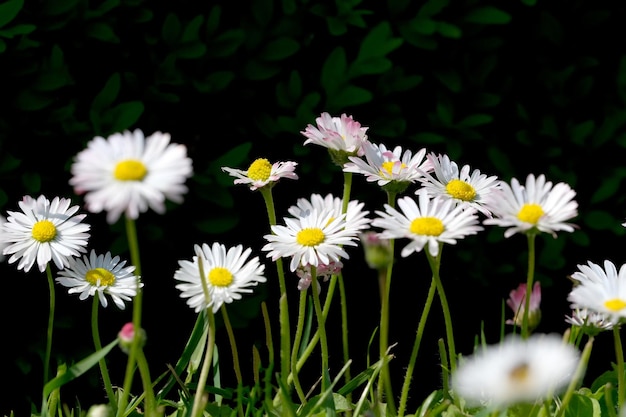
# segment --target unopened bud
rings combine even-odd
[[[120,342],[120,347],[122,351],[128,354],[132,346],[135,336],[134,324],[131,322],[127,322],[122,328],[118,334],[118,338]],[[140,332],[136,335],[139,337],[139,346],[143,347],[146,341],[146,334],[144,330],[140,328]]]
[[[379,234],[374,232],[366,232],[359,235],[363,246],[366,262],[370,268],[378,270],[385,269],[393,262],[393,254],[389,240],[380,238]]]

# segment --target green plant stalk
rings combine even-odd
[[[433,278],[431,279],[431,283],[418,326],[415,339],[413,345],[402,388],[397,417],[403,417],[406,407],[406,403],[408,399],[408,395],[416,360],[423,335],[424,330],[436,290],[436,284]]]
[[[239,390],[240,390],[243,385],[243,381],[241,372],[239,359],[238,350],[235,337],[231,323],[227,312],[226,305],[222,303],[221,310],[224,322],[227,332],[232,353],[233,367],[237,381]],[[239,412],[239,416],[243,417],[243,407],[237,407]]]
[[[348,363],[350,359],[349,347],[348,328],[347,300],[346,296],[345,287],[342,274],[339,274],[338,279],[339,283],[342,327],[342,335],[343,357],[344,363]],[[349,204],[352,184],[353,174],[349,172],[343,172],[344,181],[342,201],[342,213],[346,213]],[[350,369],[348,367],[345,372],[345,384],[349,383],[351,379]],[[351,393],[346,398],[349,404],[351,402]]]
[[[271,404],[272,378],[273,371],[274,367],[274,350],[272,334],[271,327],[271,322],[267,308],[266,302],[262,302],[261,306],[262,308],[262,315],[264,320],[265,332],[266,345],[268,350],[268,365],[265,371],[264,380],[264,394],[265,402]]]
[[[205,355],[199,378],[196,392],[194,397],[194,401],[192,409],[191,417],[197,417],[202,415],[203,411],[202,407],[205,402],[203,399],[204,391],[208,377],[210,366],[211,368],[215,342],[215,322],[214,315],[211,308],[207,308],[203,311],[207,314],[208,325],[207,346],[206,345]]]
[[[321,375],[324,375],[328,370],[328,362],[329,356],[327,340],[325,328],[325,317],[321,305],[319,293],[319,289],[320,285],[317,279],[317,268],[311,265],[312,286],[310,286],[313,297],[314,307],[317,318],[320,337],[321,357],[321,367],[322,371]],[[326,378],[322,377],[322,393],[328,388]]]
[[[280,329],[280,362],[281,370],[280,377],[287,390],[289,386],[287,382],[290,369],[290,360],[291,344],[290,327],[289,312],[287,296],[287,292],[282,258],[278,258],[276,261],[277,274],[279,279],[280,299],[279,305]],[[276,225],[276,218],[272,192],[270,187],[263,187],[259,189],[265,203],[270,227]]]
[[[299,379],[299,370],[297,369],[298,353],[303,333],[306,310],[307,291],[300,291],[298,315],[298,319],[291,354],[291,371],[290,375],[297,393],[302,405],[306,404],[306,396],[301,386]]]
[[[99,365],[103,381],[110,405],[114,413],[117,412],[117,403],[110,378],[105,358],[103,358],[99,361]],[[98,295],[94,294],[92,306],[92,319],[91,324],[92,332],[92,336],[95,348],[98,351],[102,349],[101,339],[99,333],[98,315],[99,309],[99,300]]]
[[[149,417],[158,417],[154,392],[148,364],[147,360],[143,351],[143,349],[137,349],[137,364],[142,382],[145,396],[144,407],[145,407],[144,414]]]
[[[617,374],[618,386],[618,400],[617,409],[622,411],[622,409],[626,395],[626,389],[624,373],[624,355],[623,348],[621,340],[620,331],[620,326],[616,324],[613,328],[614,347],[615,347],[617,369],[616,370]]]
[[[452,322],[449,307],[440,276],[440,267],[443,244],[439,243],[439,251],[437,256],[432,256],[426,249],[426,254],[430,265],[434,280],[436,284],[443,311],[449,355],[450,367],[450,373],[454,372],[456,368],[456,353]]]
[[[43,387],[48,381],[51,356],[51,352],[53,332],[56,303],[55,288],[51,269],[49,263],[46,266],[46,272],[49,288],[49,312],[47,328],[47,332],[46,347],[44,356],[43,381]]]
[[[554,417],[561,417],[565,412],[570,401],[577,386],[582,380],[584,376],[591,354],[594,338],[590,337],[585,346],[583,350],[579,364],[569,385],[563,397],[558,411]]]
[[[122,397],[120,398],[117,416],[119,417],[124,414],[128,399],[131,389],[135,370],[136,360],[138,354],[138,350],[143,348],[140,344],[140,335],[142,312],[142,290],[139,286],[139,281],[141,274],[141,267],[138,240],[135,221],[126,215],[125,221],[128,243],[132,265],[135,266],[134,274],[137,278],[137,285],[136,294],[133,300],[133,311],[132,320],[135,333],[129,353],[123,385]]]
[[[388,340],[389,326],[389,307],[391,282],[393,266],[393,262],[390,262],[387,268],[384,285],[382,285],[384,292],[381,296],[381,309],[380,320],[379,351],[380,358],[383,359],[382,367],[380,371],[377,392],[377,402],[383,403],[383,393],[385,394],[388,407],[392,410],[392,414],[395,414],[395,406],[389,366],[388,352],[389,344]],[[396,193],[387,190],[387,202],[391,207],[395,207]],[[394,254],[394,239],[389,239],[391,254]]]
[[[530,301],[534,279],[535,259],[535,239],[537,234],[533,229],[527,233],[528,251],[528,264],[526,286],[525,307],[522,322],[522,330],[521,334],[524,339],[528,338],[529,334],[529,315]]]

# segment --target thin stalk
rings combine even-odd
[[[199,378],[192,409],[191,417],[200,417],[203,413],[203,405],[207,402],[204,398],[204,390],[208,377],[210,367],[211,367],[215,343],[215,322],[214,315],[210,307],[204,310],[207,315],[208,324],[207,347],[206,345],[205,355]]]
[[[624,355],[622,343],[620,333],[620,326],[617,325],[613,327],[613,334],[615,350],[616,356],[618,388],[618,400],[617,409],[622,411],[622,409],[626,395],[626,389],[624,373]]]
[[[233,367],[236,377],[238,384],[238,391],[240,391],[243,386],[242,374],[241,374],[239,358],[237,346],[236,341],[231,323],[227,312],[226,305],[222,303],[221,310],[224,322],[227,332],[232,353]],[[239,412],[240,417],[243,417],[243,407],[237,407]]]
[[[347,301],[343,276],[340,274],[338,278],[339,283],[342,326],[342,335],[343,357],[344,363],[349,363],[350,359],[349,349],[348,326]],[[342,201],[342,212],[346,214],[350,199],[353,174],[349,172],[343,172],[344,181]],[[349,367],[347,367],[344,376],[346,384],[351,381],[351,375]],[[351,403],[352,396],[350,392],[346,397],[348,403]]]
[[[387,268],[384,285],[382,285],[384,292],[381,296],[380,333],[379,338],[379,353],[380,357],[383,361],[381,370],[379,376],[377,392],[377,399],[379,403],[383,403],[383,393],[385,394],[387,405],[394,415],[395,413],[395,405],[389,367],[389,361],[388,352],[389,344],[388,340],[389,328],[389,308],[391,281],[393,266],[393,262],[390,262]],[[387,193],[387,202],[391,207],[395,207],[396,193],[389,191]],[[390,252],[394,254],[394,239],[390,239]]]
[[[323,314],[319,295],[320,287],[316,274],[317,272],[315,267],[311,266],[312,285],[310,286],[313,296],[314,308],[316,313],[320,338],[321,355],[322,379],[322,387],[321,391],[325,392],[327,388],[327,379],[323,376],[328,370],[328,365],[329,355],[325,327],[325,317]]]
[[[46,272],[49,288],[49,312],[47,328],[47,333],[46,348],[44,356],[43,381],[43,385],[47,384],[49,377],[49,372],[51,356],[51,352],[54,322],[56,301],[54,281],[52,275],[51,269],[48,263],[46,267]]]
[[[137,350],[137,365],[143,385],[145,398],[144,401],[144,407],[145,409],[144,414],[149,417],[158,417],[156,406],[154,391],[147,360],[143,351],[141,348]]]
[[[432,256],[426,249],[426,254],[428,259],[439,296],[441,302],[446,330],[446,337],[448,346],[450,365],[450,373],[454,372],[456,367],[456,354],[454,337],[453,332],[453,327],[448,303],[440,276],[440,267],[443,244],[439,243],[439,251],[437,256]]]
[[[290,369],[290,360],[291,344],[289,312],[286,283],[282,258],[277,258],[276,263],[277,273],[279,280],[280,297],[279,300],[280,334],[280,364],[281,370],[280,377],[283,381],[283,385],[288,388],[287,382]],[[260,191],[265,203],[270,227],[276,224],[276,218],[272,192],[270,187],[261,187]]]
[[[103,381],[107,395],[109,399],[109,402],[114,412],[117,410],[117,403],[108,371],[105,358],[103,358],[99,361],[99,365]],[[96,351],[98,351],[102,349],[101,339],[99,333],[98,315],[99,309],[99,298],[94,294],[92,306],[92,320],[91,325],[94,344]]]
[[[401,393],[397,417],[403,417],[406,407],[406,403],[408,399],[408,395],[416,360],[423,335],[424,330],[436,290],[436,284],[434,279],[431,279],[431,283],[418,326],[408,366],[407,367]]]
[[[298,313],[298,319],[292,348],[291,359],[291,371],[290,376],[292,379],[297,393],[302,405],[306,404],[306,396],[301,386],[298,374],[299,370],[297,369],[298,353],[303,333],[306,313],[306,309],[307,291],[300,291],[300,297]]]
[[[529,317],[530,301],[534,279],[535,259],[535,243],[536,233],[532,231],[527,233],[528,249],[528,264],[526,286],[525,306],[522,323],[522,329],[521,334],[524,339],[528,338],[529,334]]]
[[[558,411],[554,417],[561,417],[565,412],[570,401],[577,386],[582,380],[584,376],[590,357],[594,339],[593,337],[590,337],[585,346],[583,350],[579,364],[571,381],[564,395],[562,400]]]

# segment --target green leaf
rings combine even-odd
[[[215,33],[218,28],[221,17],[221,7],[218,5],[214,5],[211,9],[208,15],[207,19],[206,30],[206,34],[207,38],[211,37]]]
[[[251,10],[256,22],[263,27],[267,26],[271,20],[274,10],[274,0],[253,0]]]
[[[199,31],[201,26],[204,21],[204,17],[201,15],[197,15],[187,24],[182,34],[181,38],[181,42],[193,42],[198,41],[199,37]]]
[[[187,43],[182,43],[176,50],[176,56],[182,59],[195,59],[201,57],[206,53],[207,49],[206,45],[200,42],[191,42]]]
[[[426,144],[436,144],[445,142],[447,139],[443,136],[439,134],[431,132],[421,132],[415,135],[416,142]]]
[[[256,60],[250,60],[246,65],[244,72],[247,78],[251,80],[265,80],[270,78],[277,74],[281,69],[278,65],[274,64],[267,63]]]
[[[51,16],[59,16],[66,13],[78,9],[77,4],[79,0],[47,0],[44,2],[42,2],[42,10],[44,14]]]
[[[107,24],[99,22],[95,22],[95,23],[89,26],[86,31],[87,35],[94,38],[104,42],[119,43],[120,41],[119,37],[115,33],[111,26]]]
[[[438,33],[445,37],[453,39],[457,39],[461,38],[462,34],[462,30],[456,25],[444,22],[437,22],[436,29]]]
[[[284,59],[296,53],[299,49],[300,45],[297,41],[292,38],[288,37],[280,37],[269,42],[262,50],[260,56],[263,59],[270,61],[276,61]]]
[[[620,223],[612,214],[606,211],[600,210],[592,210],[587,212],[584,216],[584,222],[590,229],[595,230],[610,230]]]
[[[593,203],[598,203],[606,200],[613,197],[617,194],[623,175],[618,176],[609,176],[603,179],[591,197],[590,202]]]
[[[9,38],[9,39],[14,37],[17,35],[25,35],[33,32],[36,28],[36,26],[32,24],[20,24],[4,29],[0,29],[0,37]]]
[[[361,75],[381,74],[386,72],[392,68],[392,62],[388,59],[384,57],[373,57],[362,60],[356,61],[350,65],[350,69],[348,71],[348,78],[354,78]]]
[[[199,91],[205,93],[223,90],[228,86],[235,77],[235,74],[231,71],[217,71],[208,74],[204,80],[194,80],[193,83],[194,87]]]
[[[16,99],[16,107],[22,110],[29,111],[41,110],[52,104],[54,100],[50,97],[30,89],[25,89],[19,93]]]
[[[249,159],[249,153],[252,148],[252,142],[246,142],[234,147],[211,162],[210,166],[212,169],[219,170],[223,167],[228,167],[246,170],[248,168],[236,168],[241,167],[243,163]],[[224,177],[232,178],[227,174],[223,174]],[[232,184],[232,180],[229,180],[227,184]]]
[[[240,29],[233,29],[222,33],[211,40],[208,51],[208,55],[212,57],[221,57],[233,55],[236,51],[243,43],[245,40],[245,32]]]
[[[445,70],[441,70],[434,73],[435,77],[445,86],[451,91],[456,93],[460,92],[462,87],[461,84],[461,80],[459,75],[457,71],[450,69]]]
[[[500,174],[502,176],[506,177],[510,175],[514,172],[512,164],[507,154],[503,152],[500,148],[493,146],[487,148],[487,153],[489,160]]]
[[[441,12],[448,4],[450,0],[429,0],[422,5],[418,11],[418,16],[427,17],[432,17]]]
[[[589,396],[579,394],[575,392],[572,396],[562,417],[601,417],[601,410],[599,401]]]
[[[465,20],[472,23],[483,24],[505,24],[509,23],[511,19],[511,15],[509,13],[505,12],[498,8],[491,6],[483,6],[475,9],[471,11],[465,16]]]
[[[10,0],[0,4],[0,28],[1,28],[11,22],[18,14],[22,8],[24,4],[24,0]]]
[[[347,61],[345,51],[340,45],[339,47],[334,48],[325,61],[321,71],[321,77],[320,82],[327,95],[333,95],[338,90],[340,85],[344,83],[347,70]]]
[[[459,122],[458,121],[457,127],[474,127],[491,123],[493,121],[493,117],[488,114],[473,114],[466,117]]]
[[[102,123],[109,126],[109,130],[115,132],[120,132],[124,130],[129,129],[135,124],[143,112],[144,108],[143,102],[139,101],[131,101],[127,102],[121,103],[105,112],[102,117]]]
[[[342,88],[332,96],[328,97],[327,102],[331,107],[339,109],[362,104],[370,102],[372,100],[373,96],[372,92],[366,89],[352,85],[347,85]]]
[[[588,120],[586,121],[575,125],[571,128],[570,135],[571,141],[577,144],[582,145],[587,137],[592,133],[595,128],[595,122],[592,120]]]
[[[403,40],[400,38],[394,38],[389,21],[383,21],[372,29],[368,33],[361,43],[357,57],[358,62],[372,58],[377,58],[385,56],[402,45]]]
[[[182,28],[181,23],[177,15],[173,13],[169,13],[166,17],[163,24],[161,31],[161,36],[165,43],[169,45],[173,45],[177,43],[181,33]]]

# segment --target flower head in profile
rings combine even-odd
[[[5,257],[3,253],[4,248],[8,245],[8,242],[4,241],[2,237],[4,232],[3,227],[4,223],[6,223],[6,219],[4,216],[0,215],[0,262],[4,261]]]
[[[112,134],[108,138],[96,137],[89,142],[86,148],[77,154],[71,168],[72,176],[70,183],[78,195],[85,194],[86,208],[92,213],[107,212],[107,221],[111,224],[117,221],[123,213],[130,219],[137,219],[140,213],[146,212],[149,208],[162,215],[166,211],[165,200],[181,203],[187,188],[184,183],[192,174],[192,161],[187,156],[187,151],[185,145],[170,143],[170,135],[166,133],[156,132],[146,138],[141,130],[137,129],[132,132],[128,131]]]
[[[319,194],[313,193],[309,199],[303,198],[299,198],[294,206],[288,207],[288,213],[297,218],[304,215],[309,212],[316,210],[319,212],[326,210],[332,210],[336,218],[342,215],[342,199],[330,193],[323,197]],[[354,200],[350,200],[346,206],[345,225],[354,231],[360,231],[369,227],[370,219],[366,217],[369,212],[363,209],[364,203]]]
[[[71,259],[85,252],[89,236],[90,225],[82,222],[87,215],[77,213],[79,209],[78,205],[71,206],[71,199],[55,197],[51,201],[42,195],[35,199],[27,195],[18,204],[21,211],[9,211],[7,221],[1,226],[0,239],[6,246],[3,251],[3,255],[11,255],[8,260],[10,264],[19,260],[17,268],[28,272],[36,262],[41,273],[45,270],[50,261],[53,261],[58,269],[63,269],[69,265]]]
[[[349,257],[343,246],[356,246],[358,229],[350,226],[346,220],[346,214],[337,214],[333,206],[321,211],[316,209],[303,211],[299,216],[285,218],[285,225],[272,225],[271,229],[273,233],[263,236],[269,242],[262,248],[273,261],[285,257],[291,257],[290,269],[293,273],[298,267],[309,265],[317,268],[321,265],[328,265],[341,259]]]
[[[500,409],[522,403],[532,404],[559,394],[570,382],[574,376],[580,357],[579,352],[573,345],[563,342],[561,336],[554,334],[537,334],[524,339],[516,335],[509,335],[501,343],[480,348],[472,355],[459,362],[458,367],[451,377],[451,387],[454,393],[465,400],[471,407],[480,405]]]
[[[576,193],[567,183],[558,183],[553,186],[552,182],[546,180],[544,174],[537,177],[530,173],[526,180],[525,185],[521,185],[517,179],[513,178],[510,185],[501,181],[501,189],[490,193],[488,205],[494,216],[483,221],[485,225],[495,225],[509,228],[504,232],[504,237],[509,237],[518,232],[527,233],[546,232],[555,237],[557,231],[573,232],[576,225],[566,222],[578,215],[578,205],[574,198]]]
[[[434,170],[434,176],[430,173],[426,172],[423,177],[418,178],[431,197],[440,196],[445,199],[451,199],[460,204],[471,207],[489,217],[491,216],[491,212],[486,204],[486,198],[493,190],[499,187],[499,183],[496,176],[488,176],[475,169],[472,171],[469,165],[462,166],[460,170],[457,164],[449,159],[448,155],[437,155],[430,153],[427,157]]]
[[[398,199],[397,203],[400,211],[386,204],[385,211],[376,211],[380,217],[374,219],[371,225],[383,229],[380,234],[380,238],[387,239],[407,238],[411,241],[401,250],[401,256],[406,257],[412,253],[421,251],[427,245],[430,256],[437,256],[439,252],[439,245],[444,243],[452,244],[468,235],[475,234],[483,229],[478,223],[478,218],[474,209],[464,209],[460,206],[455,205],[452,200],[444,200],[439,197],[431,199],[424,190],[418,194],[418,202],[408,196]]]
[[[265,267],[259,261],[258,257],[250,258],[251,249],[238,245],[227,249],[225,245],[215,242],[211,247],[207,244],[194,245],[195,255],[191,261],[185,260],[179,261],[179,268],[174,275],[174,279],[181,282],[175,286],[181,293],[181,298],[185,298],[188,306],[194,309],[197,313],[210,307],[215,314],[225,303],[231,303],[242,298],[242,294],[253,292],[252,288],[267,280],[263,275]]]
[[[615,265],[610,260],[605,260],[603,266],[601,266],[590,261],[585,265],[578,265],[578,270],[570,276],[576,282],[568,296],[568,300],[571,304],[571,309],[586,309],[590,311],[603,314],[607,319],[616,324],[622,322],[626,316],[626,264],[622,265],[618,271]]]
[[[350,162],[346,163],[342,169],[346,172],[355,173],[365,175],[367,182],[377,182],[380,187],[392,187],[392,191],[398,193],[404,191],[407,186],[415,182],[427,172],[432,171],[432,164],[425,158],[426,154],[426,149],[420,149],[415,155],[409,150],[402,151],[402,147],[396,146],[393,150],[389,149],[383,144],[374,144],[369,142],[364,145],[365,155],[365,159],[353,156],[349,157]]]
[[[577,308],[572,311],[570,316],[565,315],[565,321],[573,326],[578,327],[585,335],[594,336],[603,331],[611,330],[616,324],[610,320],[606,314],[595,312],[585,308],[581,309]]]
[[[527,283],[521,283],[518,287],[510,292],[509,297],[506,302],[507,306],[513,311],[514,315],[513,319],[508,319],[505,323],[522,327],[525,310]],[[528,327],[531,330],[537,327],[541,319],[541,311],[540,307],[541,299],[541,288],[540,284],[537,280],[533,286],[529,302]]]
[[[316,269],[316,277],[321,278],[326,282],[331,276],[340,274],[344,264],[340,261],[331,261],[330,264],[319,264]],[[307,290],[310,286],[312,282],[312,270],[311,265],[306,265],[298,267],[295,274],[299,277],[298,287],[297,285],[298,290],[303,291]]]
[[[339,117],[334,117],[324,111],[320,116],[316,118],[316,126],[308,124],[304,131],[301,132],[306,138],[304,145],[311,143],[327,148],[332,157],[334,162],[341,166],[346,162],[349,155],[359,156],[363,156],[363,146],[367,141],[367,127],[362,127],[360,123],[354,120],[353,117],[343,114]]]
[[[276,162],[272,164],[265,158],[259,158],[254,161],[246,171],[227,167],[221,169],[237,179],[233,180],[235,184],[244,184],[249,185],[252,191],[265,187],[273,187],[281,178],[285,178],[297,180],[298,176],[295,172],[296,162],[286,161],[288,162]]]
[[[113,257],[110,252],[98,255],[93,249],[88,255],[84,255],[80,258],[74,258],[68,268],[59,272],[56,282],[69,289],[68,294],[79,294],[79,299],[83,300],[97,295],[101,305],[106,309],[108,305],[107,297],[108,295],[119,309],[124,310],[126,302],[131,300],[137,294],[138,288],[144,287],[139,278],[134,274],[135,266],[126,266],[126,261],[121,261],[119,256]]]

